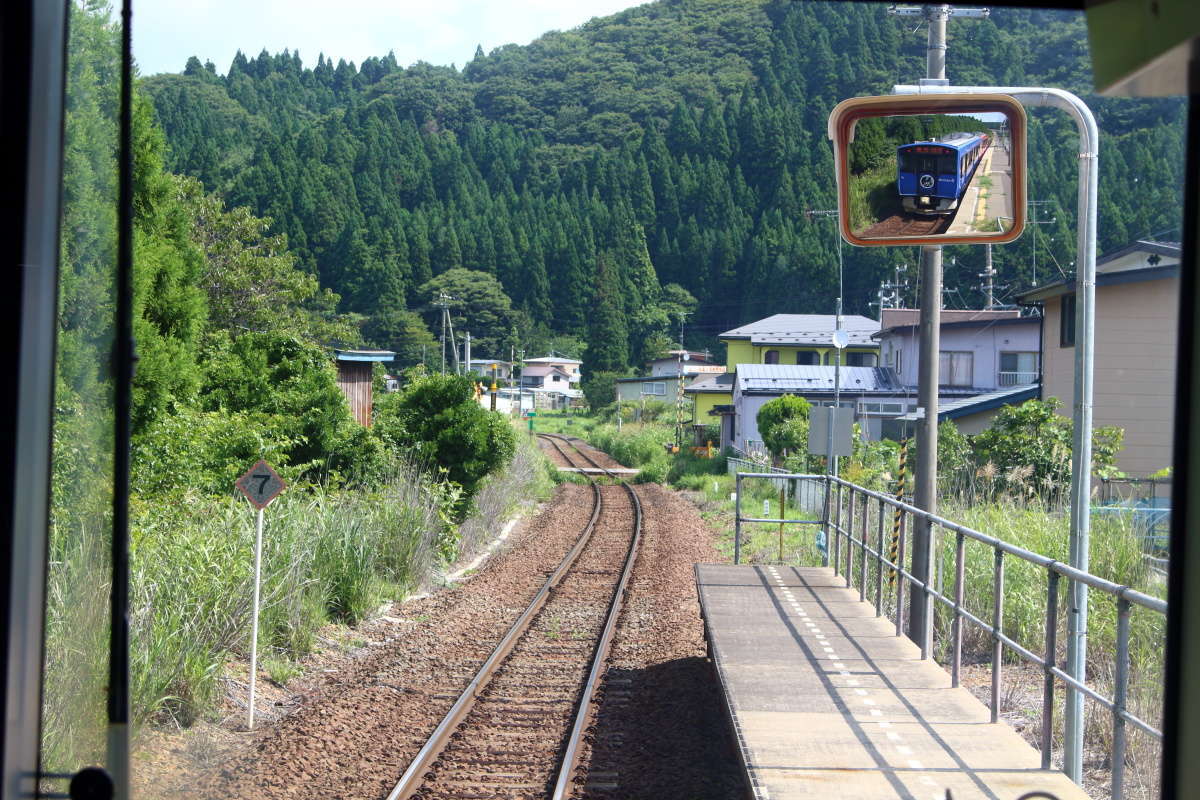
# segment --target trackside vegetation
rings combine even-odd
[[[338,311],[339,298],[300,268],[284,236],[270,232],[271,223],[164,169],[164,141],[144,94],[137,93],[133,123],[135,238],[134,324],[139,358],[133,389],[130,521],[130,606],[131,710],[135,722],[187,726],[212,714],[229,689],[229,665],[249,649],[254,514],[233,481],[261,457],[277,468],[288,487],[267,511],[259,640],[264,663],[274,675],[293,675],[326,624],[357,625],[383,604],[432,583],[445,567],[479,547],[520,507],[543,496],[550,484],[539,454],[518,440],[509,422],[476,403],[469,379],[410,370],[392,394],[376,379],[372,426],[355,422],[338,383],[332,349],[360,346],[362,319]],[[119,30],[101,3],[71,4],[61,291],[46,614],[43,763],[49,771],[72,771],[83,763],[103,763],[111,565],[113,421],[111,359],[114,302],[116,117]]]

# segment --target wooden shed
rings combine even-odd
[[[335,350],[335,358],[338,372],[337,379],[339,387],[347,399],[353,416],[361,424],[368,427],[371,425],[372,411],[372,363],[377,362],[391,362],[395,356],[395,352],[382,350]]]

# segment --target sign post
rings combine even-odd
[[[271,503],[286,486],[275,470],[264,460],[259,460],[237,480],[236,486],[256,509],[256,533],[253,564],[254,575],[253,590],[251,652],[247,725],[249,730],[253,730],[254,722],[257,657],[257,639],[260,599],[261,558],[265,507]]]

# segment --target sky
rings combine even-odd
[[[211,60],[224,75],[237,49],[254,58],[264,47],[270,52],[298,49],[306,66],[315,66],[319,52],[333,59],[353,60],[357,65],[370,56],[384,57],[390,49],[403,67],[420,60],[439,65],[457,64],[460,68],[472,58],[478,44],[487,52],[507,43],[526,44],[546,31],[571,29],[596,16],[605,16],[640,3],[636,0],[395,0],[152,0],[135,4],[132,30],[134,53],[141,75],[182,71],[189,56],[196,55],[202,62]]]

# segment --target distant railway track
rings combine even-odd
[[[857,235],[867,238],[902,236],[916,236],[935,235],[943,233],[949,228],[957,213],[927,216],[898,212],[876,223]]]
[[[594,697],[601,680],[641,538],[642,508],[637,494],[629,484],[602,487],[592,479],[593,511],[580,537],[479,670],[404,773],[387,800],[411,798],[490,798],[544,796],[566,798],[570,793]],[[605,469],[565,436],[539,434],[569,466],[579,466],[567,447],[594,467]]]

